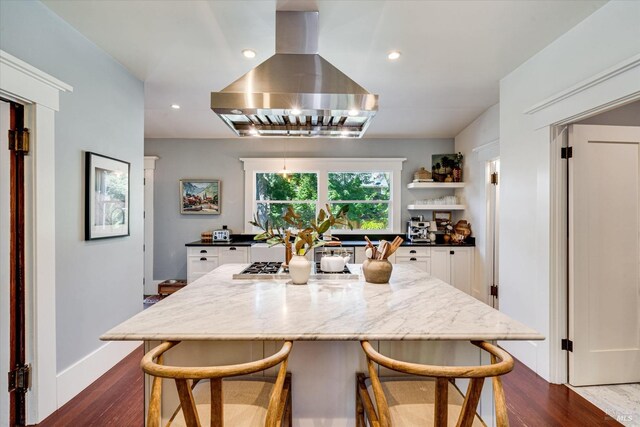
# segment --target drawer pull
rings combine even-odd
[[[413,257],[409,259],[411,260],[409,261],[417,261],[417,258]]]
[[[207,253],[207,250],[200,250],[200,253]]]
[[[207,258],[203,257],[199,259],[201,260],[199,261],[207,261]]]
[[[417,253],[416,250],[410,250],[411,255],[412,254],[416,254]]]
[[[230,247],[229,250],[231,251],[235,251],[238,250],[234,247]]]
[[[455,251],[451,250],[450,253],[450,255],[454,255],[455,253]]]

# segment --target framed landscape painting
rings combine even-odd
[[[221,214],[221,184],[220,180],[208,179],[184,179],[180,181],[180,214]]]
[[[85,240],[92,240],[125,236],[129,236],[129,209],[130,181],[129,177],[130,163],[91,152],[85,152]]]

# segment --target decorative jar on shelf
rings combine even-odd
[[[362,269],[366,282],[377,284],[384,284],[388,283],[392,272],[393,267],[391,263],[386,259],[381,260],[371,259],[367,259],[363,262]]]
[[[311,263],[305,256],[297,255],[293,255],[288,265],[291,278],[291,282],[296,285],[302,285],[307,284],[310,276],[311,270]]]
[[[462,170],[460,167],[456,166],[457,167],[453,168],[453,182],[462,182]]]

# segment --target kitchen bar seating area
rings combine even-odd
[[[0,427],[74,427],[249,426],[334,427],[511,426],[534,427],[611,426],[640,427],[640,1],[633,0],[129,0],[0,0]]]
[[[441,383],[457,377],[453,390],[466,390],[463,419],[473,420],[477,411],[484,420],[506,426],[503,406],[493,414],[494,391],[500,404],[505,399],[498,376],[509,373],[514,364],[508,353],[484,341],[501,340],[543,340],[540,334],[448,284],[421,271],[411,265],[396,265],[388,284],[367,283],[360,273],[361,266],[349,264],[350,271],[357,273],[356,280],[324,275],[311,277],[306,285],[291,285],[290,278],[234,279],[234,274],[244,269],[246,264],[227,264],[220,267],[167,298],[112,329],[101,338],[107,340],[143,340],[148,351],[142,368],[153,358],[157,357],[176,342],[181,341],[171,352],[164,353],[162,366],[179,366],[186,372],[192,368],[199,376],[180,375],[185,379],[207,378],[207,370],[242,372],[244,366],[259,358],[266,375],[284,375],[283,366],[291,373],[292,418],[294,425],[320,419],[335,425],[357,423],[356,389],[363,400],[356,374],[367,373],[375,382],[376,399],[381,399],[379,379],[394,378],[400,372],[433,375]],[[161,387],[155,379],[147,378],[145,388],[151,402],[160,401],[159,405],[149,406],[148,413],[160,417],[162,426],[176,414],[176,408],[191,405],[189,393],[168,383]],[[286,360],[277,371],[269,372],[269,368],[281,360],[282,341],[294,343]],[[393,422],[386,413],[380,419],[381,425],[406,425],[403,421]],[[483,377],[493,377],[497,385],[482,387]],[[202,385],[196,383],[193,394],[202,397]],[[400,396],[393,395],[387,398],[401,407]],[[232,387],[233,381],[223,381],[220,388]],[[367,411],[370,422],[380,416]],[[409,392],[413,407],[418,394]],[[452,391],[451,402],[460,402]],[[452,421],[461,412],[451,411]],[[435,395],[421,398],[433,401]],[[439,366],[419,365],[434,362]]]

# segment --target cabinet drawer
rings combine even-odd
[[[225,247],[215,248],[219,250],[219,254],[222,255],[223,253],[236,254],[247,254],[248,252],[248,247],[246,247],[228,246],[230,247]]]
[[[220,248],[219,255],[220,265],[224,264],[233,263],[248,263],[248,247],[232,247],[224,247]]]
[[[216,247],[200,246],[195,247],[187,247],[187,257],[193,257],[197,256],[199,257],[206,256],[204,257],[211,256],[218,256],[220,248]]]
[[[400,256],[396,256],[395,264],[410,264],[414,265],[424,272],[431,273],[431,260],[429,257],[421,256],[408,257]]]
[[[189,257],[187,261],[187,267],[188,275],[191,276],[197,274],[205,274],[213,270],[218,267],[219,263],[218,257],[208,257],[204,256],[202,257]]]
[[[427,247],[399,247],[396,253],[396,257],[430,257],[431,253],[431,248]]]

